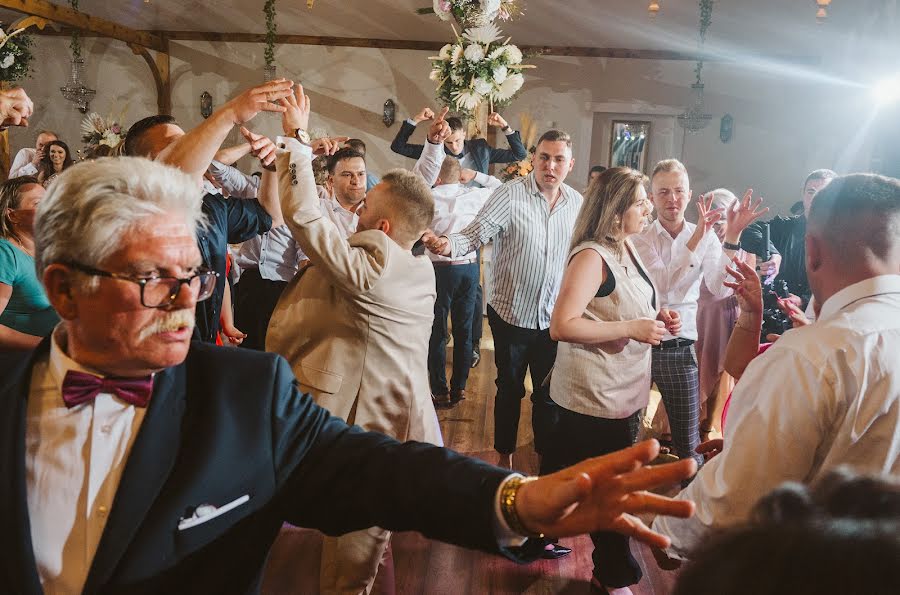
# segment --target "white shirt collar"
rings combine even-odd
[[[62,383],[68,371],[77,371],[97,376],[101,378],[105,378],[106,374],[79,364],[68,356],[65,352],[67,344],[67,337],[64,327],[60,324],[55,327],[51,337],[51,344],[49,358],[49,370],[53,383],[61,395],[62,389]]]
[[[846,287],[833,295],[823,303],[818,320],[823,320],[837,313],[844,308],[855,302],[868,297],[884,294],[900,293],[900,275],[889,274],[866,279]]]

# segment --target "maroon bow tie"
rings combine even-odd
[[[62,394],[64,402],[68,408],[73,407],[92,400],[101,392],[114,394],[121,400],[138,407],[146,407],[152,394],[152,376],[140,378],[101,378],[94,375],[70,370],[66,374],[62,384]]]

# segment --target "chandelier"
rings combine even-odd
[[[82,58],[73,56],[71,60],[71,71],[70,78],[66,85],[60,88],[60,92],[66,100],[73,102],[80,113],[88,113],[90,104],[97,91],[88,87],[82,82],[81,78],[84,62]]]
[[[710,122],[713,116],[709,113],[705,113],[704,102],[704,85],[698,77],[698,81],[691,85],[693,101],[693,104],[681,114],[677,116],[677,120],[680,126],[689,132],[697,132],[705,128]]]
[[[696,80],[691,86],[693,102],[683,113],[677,116],[677,120],[680,126],[688,132],[697,132],[705,128],[712,119],[712,115],[707,113],[704,104],[704,85],[702,79],[702,71],[704,63],[702,59],[702,54],[705,44],[706,33],[711,22],[712,0],[700,0],[700,25],[698,41],[698,50],[701,54],[701,58],[697,63],[695,69]]]
[[[81,49],[78,29],[72,31],[72,37],[70,43],[70,48],[72,53],[70,78],[66,85],[60,88],[60,92],[66,100],[73,102],[80,113],[87,113],[92,99],[96,95],[96,91],[86,86],[82,80],[82,74],[84,65],[84,61],[81,56]],[[74,11],[78,12],[78,0],[70,0],[70,5]]]

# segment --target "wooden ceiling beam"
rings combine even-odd
[[[607,48],[576,46],[533,46],[523,45],[519,48],[524,52],[548,56],[580,57],[647,60],[694,61],[702,60],[709,62],[735,62],[735,58],[711,54],[648,49]],[[280,34],[276,38],[276,44],[295,45],[305,45],[427,51],[437,52],[446,43],[441,41],[401,40]],[[226,33],[199,31],[153,31],[148,33],[175,41],[190,41],[252,43],[260,44],[265,43],[265,35],[250,33]],[[811,56],[771,55],[764,57],[777,61],[796,64],[815,65],[820,63],[820,58]],[[66,34],[64,30],[58,32],[46,30],[41,34],[58,35]],[[0,0],[1,5],[6,0]]]
[[[68,7],[56,5],[44,0],[0,0],[0,8],[4,8],[28,15],[39,17],[88,33],[119,40],[129,44],[134,44],[159,51],[165,51],[165,44],[160,35],[152,32],[134,30],[114,22],[91,16],[80,11],[75,11]]]

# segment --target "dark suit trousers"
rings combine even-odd
[[[265,352],[265,340],[270,319],[280,296],[288,283],[284,281],[274,281],[262,278],[257,268],[243,270],[239,281],[235,286],[234,304],[235,316],[235,327],[248,335],[240,346]]]
[[[605,455],[632,445],[637,434],[640,411],[625,419],[608,419],[581,414],[558,406],[558,420],[552,442],[544,455],[542,473],[551,473],[593,457]],[[607,587],[618,588],[638,583],[642,576],[641,568],[631,554],[628,538],[616,532],[597,532],[590,535],[594,547],[593,558],[594,568],[593,573],[597,580]]]
[[[478,268],[478,276],[476,284],[475,303],[472,318],[472,345],[474,350],[480,350],[480,343],[483,333],[483,288],[480,281],[481,271],[481,251],[479,249],[475,251],[475,256]]]
[[[431,390],[433,394],[445,393],[448,389],[446,375],[446,348],[448,337],[447,323],[448,315],[452,317],[453,349],[453,369],[450,389],[458,391],[465,389],[471,365],[473,347],[471,322],[476,305],[475,301],[477,291],[479,266],[475,263],[460,265],[443,265],[435,266],[435,274],[437,295],[434,307],[434,320],[429,346],[428,365]],[[478,309],[480,315],[480,303]]]
[[[497,392],[495,402],[495,450],[503,454],[511,454],[517,449],[517,435],[522,399],[526,392],[524,384],[526,369],[530,369],[531,378],[534,390],[531,396],[532,405],[532,424],[535,448],[538,454],[543,455],[551,439],[551,434],[556,423],[558,407],[549,397],[549,385],[542,384],[554,365],[558,344],[550,338],[549,330],[529,329],[515,326],[505,322],[489,305],[488,310],[488,320],[494,337]]]

